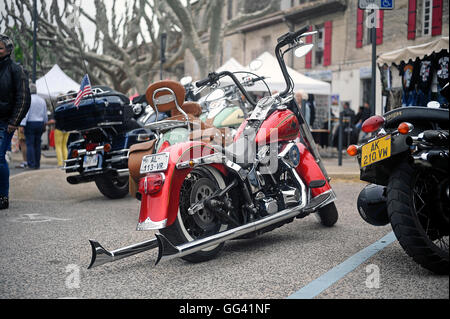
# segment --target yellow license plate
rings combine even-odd
[[[373,141],[362,146],[361,161],[361,167],[369,165],[379,161],[391,157],[391,137],[392,136],[388,135]]]

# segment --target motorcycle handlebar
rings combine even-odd
[[[201,87],[206,85],[211,82],[210,74],[209,76],[208,74],[208,77],[202,80],[197,81],[195,85],[197,86],[195,87]]]
[[[277,42],[280,46],[280,44],[284,46],[285,45],[293,42],[300,36],[304,33],[310,30],[308,25],[303,27],[297,31],[293,32],[289,32],[283,35],[277,39]]]
[[[250,97],[245,89],[239,81],[232,72],[226,71],[224,71],[219,73],[213,72],[208,74],[208,77],[202,80],[196,82],[196,86],[199,87],[204,86],[208,84],[212,84],[216,82],[221,78],[225,76],[229,76],[233,81],[235,84],[244,95],[247,100],[252,106],[256,106],[256,101],[255,103],[251,97]]]

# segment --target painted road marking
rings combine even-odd
[[[357,253],[318,278],[286,298],[290,299],[312,299],[356,268],[376,253],[394,242],[396,239],[394,232],[390,232],[382,238],[376,242]]]
[[[54,221],[69,221],[70,219],[59,218],[47,216],[45,216],[38,214],[34,213],[32,214],[22,214],[17,217],[11,218],[9,220],[10,222],[31,223],[49,222]]]

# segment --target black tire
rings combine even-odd
[[[448,202],[444,203],[446,195],[438,190],[446,185],[441,184],[446,182],[448,188],[448,175],[431,169],[414,169],[409,163],[401,163],[391,175],[387,189],[388,213],[393,230],[400,244],[407,254],[423,267],[437,274],[449,274],[449,262],[448,239],[449,232],[448,213],[449,209]]]
[[[187,214],[187,209],[198,200],[198,195],[202,186],[209,190],[208,192],[217,190],[219,187],[217,180],[207,169],[195,169],[188,175],[183,184],[180,193],[180,199],[179,210],[175,222],[168,227],[160,230],[160,233],[166,237],[172,244],[179,245],[196,239],[203,238],[224,230],[225,225],[222,225],[215,215],[209,212],[204,209],[192,215]],[[215,258],[219,254],[225,243],[221,243],[216,246],[210,247],[205,249],[182,257],[185,260],[194,263],[204,262]]]
[[[128,194],[129,188],[129,181],[128,177],[118,177],[112,178],[106,175],[96,178],[95,183],[100,192],[106,197],[112,199],[119,199],[124,197]]]
[[[332,202],[323,207],[319,208],[317,215],[319,220],[322,225],[327,227],[331,227],[337,222],[338,218],[338,212],[334,202]]]

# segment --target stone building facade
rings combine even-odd
[[[305,75],[331,83],[332,93],[339,97],[340,102],[348,101],[355,112],[370,96],[371,58],[372,47],[369,30],[366,26],[371,17],[370,13],[358,8],[358,0],[280,0],[280,10],[261,18],[246,23],[228,32],[224,39],[221,57],[217,57],[219,66],[232,57],[245,66],[265,50],[273,54],[277,39],[281,35],[291,30],[295,30],[305,25],[309,25],[320,33],[311,40],[316,44],[313,52],[303,58],[288,57],[287,64]],[[425,43],[449,34],[449,2],[444,0],[394,0],[395,9],[391,10],[383,10],[377,17],[377,55],[404,47]],[[187,52],[184,73],[192,75],[194,79],[199,75],[191,56]],[[377,69],[377,85],[376,113],[380,114],[382,106],[380,73]],[[227,14],[223,15],[225,19],[237,13],[237,0],[230,0],[226,2]]]

